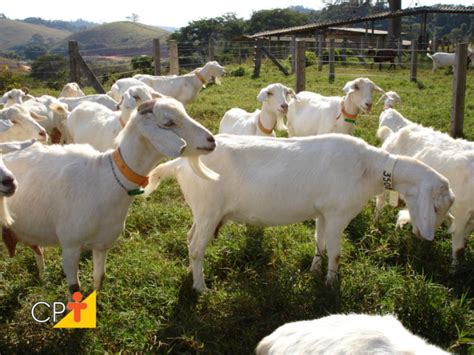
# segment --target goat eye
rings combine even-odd
[[[272,92],[268,92],[267,95],[267,96],[271,96],[274,94]]]
[[[175,126],[175,122],[171,121],[169,121],[165,123],[164,126],[168,128]]]
[[[354,90],[359,90],[359,87],[356,83],[354,86]]]

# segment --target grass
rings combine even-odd
[[[192,223],[192,216],[175,181],[165,181],[149,199],[137,198],[131,207],[125,230],[108,256],[104,288],[98,295],[97,328],[93,330],[56,330],[51,323],[37,324],[30,318],[31,305],[40,300],[66,302],[67,286],[61,271],[61,259],[58,247],[46,250],[47,269],[42,283],[37,278],[34,258],[29,248],[19,247],[15,258],[9,260],[5,246],[0,246],[0,353],[132,352],[234,354],[250,354],[260,339],[285,322],[316,318],[334,313],[361,312],[376,314],[393,313],[413,332],[446,349],[461,353],[473,353],[473,276],[474,258],[471,241],[468,245],[465,261],[457,275],[449,274],[451,239],[445,227],[439,230],[433,243],[413,239],[408,229],[394,230],[396,211],[386,207],[380,221],[373,222],[373,201],[353,220],[344,233],[339,288],[328,289],[321,278],[309,272],[314,250],[314,221],[309,221],[285,227],[258,229],[232,224],[226,225],[207,250],[205,268],[209,291],[199,296],[191,289],[192,279],[188,272],[186,233]],[[451,76],[440,73],[433,75],[423,65],[419,70],[419,84],[408,82],[409,70],[384,71],[368,70],[350,66],[342,69],[338,67],[335,84],[328,84],[326,72],[319,73],[310,68],[306,74],[307,90],[318,91],[328,95],[339,95],[344,82],[359,76],[368,76],[384,89],[397,91],[404,101],[399,110],[412,120],[447,131],[449,127]],[[222,114],[231,107],[241,107],[252,112],[258,105],[255,98],[261,88],[272,82],[294,84],[294,77],[284,77],[269,64],[264,62],[260,79],[250,79],[251,68],[247,67],[245,77],[225,77],[222,86],[209,86],[188,109],[189,114],[216,132]],[[466,138],[474,140],[474,77],[469,72],[464,130]],[[370,115],[362,116],[355,134],[376,145],[375,133],[381,104]],[[87,292],[92,290],[91,254],[86,252],[81,259],[80,272],[83,289]],[[228,66],[228,73],[237,67]]]

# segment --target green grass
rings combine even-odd
[[[285,322],[316,318],[334,313],[361,312],[376,314],[393,313],[413,332],[446,349],[462,353],[473,352],[473,278],[474,258],[471,240],[468,246],[465,260],[458,274],[449,274],[451,239],[444,227],[439,230],[433,243],[413,239],[408,228],[395,230],[396,211],[386,207],[380,220],[374,223],[372,202],[353,220],[344,233],[339,288],[327,289],[322,278],[309,272],[314,250],[314,221],[284,227],[257,229],[234,224],[226,225],[207,250],[205,270],[209,291],[199,296],[191,289],[192,279],[188,272],[186,233],[192,223],[192,216],[175,181],[165,181],[149,199],[137,198],[130,211],[125,230],[108,256],[104,288],[98,295],[97,329],[93,330],[55,330],[50,323],[39,325],[30,318],[31,305],[40,300],[67,301],[67,286],[61,271],[61,259],[58,247],[46,250],[47,269],[43,283],[37,279],[34,257],[28,248],[19,247],[16,258],[9,259],[4,245],[0,246],[0,353],[122,352],[250,354],[260,339]],[[306,74],[307,89],[338,96],[345,81],[366,75],[383,88],[399,92],[404,103],[398,108],[408,118],[445,131],[449,129],[451,77],[440,72],[433,76],[426,67],[419,70],[420,85],[408,81],[408,70],[370,71],[356,67],[338,68],[335,84],[328,84],[326,72],[319,73],[310,68]],[[261,79],[250,79],[251,68],[247,67],[246,77],[225,77],[222,86],[209,86],[188,109],[190,114],[216,133],[220,117],[231,107],[240,107],[252,111],[259,106],[255,98],[260,88],[274,81],[293,86],[294,78],[281,76],[269,63],[263,63]],[[466,138],[474,140],[474,77],[469,72],[464,130]],[[380,105],[372,113],[361,118],[355,134],[374,144]],[[82,286],[87,293],[92,289],[91,254],[85,252],[80,265]],[[237,67],[228,66],[228,72]]]

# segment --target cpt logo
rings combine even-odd
[[[44,323],[51,320],[51,316],[43,317],[38,317],[40,307],[47,307],[48,309],[52,309],[52,317],[53,322],[56,322],[56,316],[63,314],[67,308],[70,312],[54,325],[54,328],[96,328],[96,291],[95,291],[82,301],[83,297],[80,292],[75,292],[72,296],[73,302],[68,302],[66,306],[63,302],[55,302],[51,305],[45,302],[38,302],[34,304],[31,310],[31,314],[34,320],[39,323]]]

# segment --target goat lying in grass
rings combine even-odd
[[[173,157],[188,156],[198,160],[198,155],[209,153],[216,146],[213,137],[208,130],[188,116],[182,104],[171,98],[163,98],[144,102],[119,135],[117,149],[101,153],[89,146],[76,144],[45,146],[37,144],[27,150],[10,154],[4,157],[5,165],[18,177],[19,189],[7,202],[15,220],[8,229],[4,228],[3,236],[12,255],[17,241],[25,242],[36,250],[40,275],[43,269],[42,246],[61,245],[66,278],[71,293],[79,290],[78,267],[81,251],[87,249],[93,251],[94,277],[94,288],[100,289],[104,277],[106,254],[122,231],[129,207],[134,197],[148,181],[147,175],[164,156]]]
[[[318,319],[288,323],[280,327],[260,341],[256,349],[256,355],[310,354],[348,354],[355,355],[378,354],[447,355],[448,353],[437,347],[428,343],[423,339],[411,333],[394,317],[390,315],[381,316],[377,315],[355,314],[340,315],[336,314]]]
[[[391,155],[381,149],[369,145],[363,140],[346,135],[332,134],[305,138],[281,139],[266,137],[227,135],[216,135],[217,149],[203,158],[204,164],[220,175],[219,181],[204,179],[196,175],[187,159],[180,158],[160,165],[151,172],[148,193],[154,190],[161,179],[170,176],[176,177],[194,218],[193,224],[188,234],[190,262],[194,280],[193,287],[198,290],[205,289],[203,266],[205,249],[222,224],[232,221],[258,226],[274,226],[291,224],[315,218],[317,222],[316,234],[317,246],[311,269],[315,271],[321,271],[321,255],[327,247],[328,259],[327,282],[335,282],[341,246],[340,241],[342,233],[351,220],[358,214],[370,198],[383,192],[385,187],[392,188],[404,195],[418,233],[425,239],[433,240],[435,230],[454,200],[448,182],[445,178],[423,163],[411,158]]]

